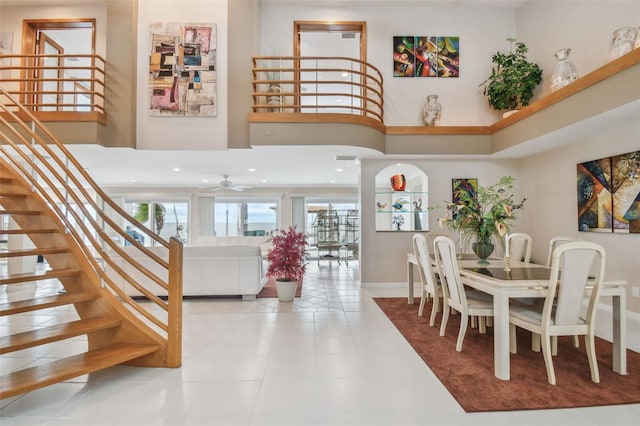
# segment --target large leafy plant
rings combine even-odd
[[[535,89],[542,82],[542,70],[538,65],[527,60],[526,55],[528,49],[525,44],[509,37],[510,47],[509,52],[496,52],[492,58],[493,67],[491,74],[480,86],[484,86],[484,93],[488,98],[489,105],[494,109],[499,111],[514,110],[529,104]]]
[[[280,281],[300,281],[303,277],[306,270],[305,256],[307,245],[307,240],[306,235],[302,232],[298,232],[294,226],[290,226],[287,230],[281,230],[276,232],[269,240],[273,246],[269,251],[267,255],[268,264],[267,277],[274,277]]]
[[[513,176],[503,176],[496,184],[484,187],[480,185],[474,195],[466,190],[459,190],[454,195],[458,203],[447,203],[447,216],[439,219],[439,225],[460,233],[463,238],[468,241],[496,241],[500,244],[504,243],[501,237],[509,232],[511,222],[516,219],[516,210],[521,209],[526,199],[522,199],[520,203],[514,203],[514,195],[507,192],[513,188]]]

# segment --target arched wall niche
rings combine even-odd
[[[398,163],[386,167],[376,174],[375,183],[375,191],[376,231],[403,232],[428,231],[429,222],[428,217],[428,175],[419,168],[409,163]]]

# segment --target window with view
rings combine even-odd
[[[189,209],[188,202],[184,201],[139,201],[130,201],[125,204],[125,210],[137,220],[161,237],[166,240],[174,237],[185,243],[187,242],[189,225]],[[128,234],[140,243],[146,246],[152,245],[151,241],[145,237],[141,230],[130,224],[126,229]],[[130,245],[127,241],[123,245]]]
[[[255,201],[219,200],[216,198],[214,208],[215,235],[220,236],[269,236],[277,227],[277,201]]]

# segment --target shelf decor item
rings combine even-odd
[[[538,65],[527,60],[526,55],[528,49],[525,44],[512,38],[506,38],[511,44],[510,52],[496,52],[492,57],[493,68],[491,74],[480,86],[484,87],[483,93],[488,97],[489,106],[498,111],[509,111],[518,109],[529,104],[535,89],[542,80],[542,70]]]
[[[423,110],[423,120],[427,126],[435,126],[439,124],[441,118],[442,108],[441,104],[438,101],[438,95],[428,95],[426,103]]]
[[[610,44],[610,48],[609,53],[611,60],[619,58],[634,49],[634,47],[638,33],[638,28],[634,27],[623,27],[614,31]]]
[[[557,61],[551,80],[551,91],[554,92],[562,88],[578,79],[578,73],[573,63],[568,59],[571,49],[567,48],[556,51],[554,55]]]
[[[397,192],[401,192],[405,191],[406,185],[406,179],[404,174],[399,174],[392,176],[390,179],[391,186],[393,190]]]
[[[496,184],[484,187],[478,185],[475,195],[462,186],[453,197],[459,201],[446,204],[447,216],[438,220],[440,228],[446,226],[451,230],[460,233],[461,239],[467,243],[471,242],[472,251],[479,257],[480,263],[484,263],[494,250],[494,243],[504,244],[504,235],[509,232],[511,222],[516,219],[515,211],[522,208],[526,198],[519,203],[513,202],[514,195],[507,192],[513,188],[513,176],[503,176]]]
[[[279,300],[283,302],[288,302],[294,299],[296,290],[306,271],[305,254],[308,243],[305,233],[297,231],[295,226],[291,226],[286,230],[277,231],[269,240],[273,246],[269,251],[267,255],[268,266],[266,274],[268,278],[275,278],[276,290]]]

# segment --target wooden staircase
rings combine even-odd
[[[0,356],[82,336],[86,336],[86,351],[45,364],[10,372],[0,376],[0,400],[120,364],[154,367],[180,367],[181,361],[182,244],[178,240],[164,241],[129,216],[104,194],[57,140],[33,116],[29,126],[11,112],[17,107],[24,114],[29,114],[0,88],[0,285],[6,286],[6,294],[0,289],[0,314],[9,325],[14,317],[17,324],[22,324],[21,317],[38,315],[39,311],[58,310],[68,319],[73,312],[77,318],[41,328],[35,320],[31,329],[4,327],[19,331],[14,334],[0,335]],[[137,281],[113,260],[117,256],[169,291],[167,302],[153,296],[153,290],[149,290],[151,303],[134,300],[122,291],[122,282],[137,286],[150,287]],[[154,260],[167,267],[169,279],[165,282],[137,263],[119,248],[125,240]],[[161,259],[130,238],[125,231],[125,225],[132,225],[146,233],[150,240],[169,248],[169,259]],[[21,259],[41,255],[46,261],[40,270],[23,270]],[[30,298],[14,297],[13,289],[26,286],[37,289]],[[164,315],[155,314],[158,305],[163,309]],[[46,149],[54,144],[58,150]]]

